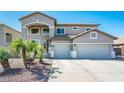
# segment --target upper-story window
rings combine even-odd
[[[85,30],[86,33],[88,31],[94,28],[91,27],[86,27]]]
[[[64,35],[64,28],[57,28],[56,30],[56,34],[59,35]]]
[[[72,27],[72,30],[78,30],[80,28],[76,27]]]
[[[98,37],[97,32],[90,32],[90,39],[98,39]]]
[[[45,35],[49,35],[49,28],[43,28],[42,30],[42,34]]]
[[[38,27],[33,27],[31,28],[30,29],[30,34],[33,35],[40,35],[40,28]]]

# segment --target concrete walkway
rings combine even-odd
[[[112,60],[53,60],[53,67],[48,81],[51,82],[117,82],[124,81],[124,61]]]

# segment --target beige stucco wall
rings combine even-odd
[[[98,39],[90,39],[90,33],[88,33],[84,35],[78,37],[73,40],[73,43],[113,43],[113,39],[110,37],[99,32],[97,33],[98,35]]]
[[[35,26],[35,25],[32,27],[38,27],[40,30],[40,34],[38,35],[31,35],[30,32],[31,27],[28,28],[28,35],[26,32],[26,38],[24,39],[28,40],[35,39],[40,40],[41,44],[44,44],[44,42],[47,42],[45,41],[49,39],[49,35],[43,35],[42,31],[44,27],[47,27],[45,26]]]
[[[83,26],[56,26],[56,29],[60,27],[63,28],[64,28],[65,34],[73,35],[78,34],[84,31],[86,30],[84,29],[88,27],[89,28],[93,28],[97,29],[97,26],[85,26],[81,25]],[[72,27],[78,27],[78,30],[72,30]],[[55,31],[55,33],[56,33],[56,32]]]
[[[12,34],[12,41],[16,39],[21,38],[21,33],[9,28],[5,26],[4,25],[3,32],[3,46],[6,46],[6,33],[8,33]]]
[[[41,43],[45,42],[48,38],[48,36],[42,35],[42,25],[47,25],[49,27],[54,27],[55,22],[54,21],[54,20],[50,18],[43,15],[37,14],[31,16],[21,20],[21,24],[22,38],[25,39],[40,39]],[[25,28],[25,27],[27,24],[31,24],[31,22],[33,26],[33,22],[35,27],[36,24],[35,23],[39,22],[38,25],[39,23],[41,31],[40,35],[34,35],[30,36],[32,35],[27,35],[27,30],[28,32],[29,28]]]
[[[0,25],[0,48],[3,44],[3,26]]]
[[[26,23],[27,24],[34,22],[38,22],[36,21],[48,24],[52,26],[54,26],[54,20],[50,18],[40,14],[35,14],[22,20],[21,21],[23,27]]]

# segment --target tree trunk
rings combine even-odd
[[[43,59],[39,59],[39,63],[41,64],[45,63],[43,61]]]
[[[35,60],[37,53],[36,49],[34,52],[33,61]]]
[[[24,47],[22,50],[22,55],[25,68],[29,68],[27,66],[27,62],[26,53],[26,49]]]
[[[2,66],[3,66],[4,70],[6,70],[10,69],[10,65],[8,59],[7,59],[3,62],[1,62]]]

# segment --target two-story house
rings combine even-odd
[[[34,12],[34,13],[27,15],[19,19],[21,21],[22,37],[23,39],[32,40],[36,41],[44,45],[44,46],[47,50],[48,53],[51,58],[74,58],[94,58],[98,59],[105,58],[112,58],[114,55],[113,46],[113,40],[117,39],[117,38],[98,29],[99,25],[100,24],[58,24],[56,19],[40,12]]]
[[[0,47],[9,47],[12,41],[18,38],[21,38],[21,32],[18,31],[4,24],[0,24]]]

